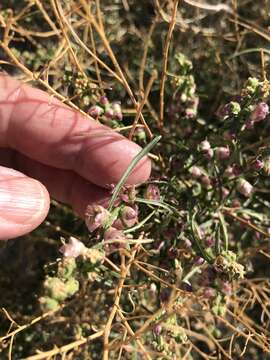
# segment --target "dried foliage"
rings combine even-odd
[[[270,1],[234,0],[230,1],[158,0],[94,0],[2,0],[0,6],[0,63],[3,70],[46,91],[86,116],[86,122],[91,116],[139,143],[153,160],[153,174],[148,183],[135,188],[117,185],[112,187],[113,199],[108,210],[93,204],[87,208],[85,223],[76,217],[69,208],[54,201],[46,223],[22,241],[12,241],[1,245],[0,302],[2,306],[0,344],[1,359],[195,359],[265,359],[269,358],[270,288],[269,273],[270,203],[269,98],[270,84],[268,80],[270,31],[267,27],[270,9]]]

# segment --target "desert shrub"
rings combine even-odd
[[[147,183],[134,187],[118,184],[111,186],[112,200],[108,209],[89,203],[84,219],[80,219],[66,206],[54,201],[48,218],[41,227],[21,241],[14,240],[2,245],[0,274],[2,315],[1,320],[1,356],[16,359],[44,359],[48,358],[87,359],[267,359],[269,352],[269,240],[270,236],[269,199],[270,152],[269,147],[269,33],[267,29],[268,1],[197,2],[185,0],[149,1],[124,0],[104,1],[71,0],[67,1],[14,1],[1,1],[0,8],[1,39],[0,44],[2,69],[49,92],[83,114],[107,125],[140,144],[153,161],[152,176]]]

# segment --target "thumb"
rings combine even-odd
[[[49,209],[49,195],[45,187],[38,181],[28,177],[21,173],[12,169],[0,166],[0,240],[5,240],[23,235],[35,229],[45,218]]]

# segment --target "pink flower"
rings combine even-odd
[[[113,115],[114,113],[114,118],[115,118],[120,121],[124,118],[123,117],[120,103],[118,102],[114,102],[112,105]]]
[[[102,96],[100,99],[100,104],[104,106],[108,105],[109,103],[109,101],[107,97],[106,96]]]
[[[96,118],[100,116],[104,113],[104,110],[99,106],[95,105],[91,107],[90,108],[88,111],[89,115],[93,117],[94,118]]]
[[[210,176],[204,175],[201,177],[201,180],[202,184],[208,188],[210,187],[212,183],[210,178],[208,177]]]
[[[129,206],[125,206],[122,211],[121,214],[121,219],[125,226],[127,227],[131,227],[135,225],[137,223],[138,219],[138,210],[133,208]]]
[[[212,247],[214,245],[215,241],[213,237],[210,236],[205,239],[205,243],[207,247]]]
[[[202,176],[202,170],[197,166],[192,166],[190,170],[191,175],[195,178],[198,178]]]
[[[110,107],[109,107],[105,109],[105,115],[107,119],[112,119],[114,115],[114,112],[112,108]]]
[[[113,227],[119,230],[122,230],[126,228],[129,228],[135,225],[138,221],[138,211],[137,207],[134,208],[130,206],[125,206],[122,210],[120,214],[120,217],[113,223]]]
[[[64,257],[75,258],[81,255],[84,255],[87,249],[86,249],[85,245],[74,237],[70,237],[69,240],[69,242],[65,244],[60,248],[60,252],[62,253]]]
[[[209,287],[205,287],[203,293],[205,299],[210,299],[214,297],[215,297],[216,293],[216,292],[213,288]]]
[[[198,256],[194,259],[194,264],[198,266],[202,265],[204,263],[204,259],[202,257]]]
[[[269,107],[267,103],[263,102],[262,102],[258,104],[257,105],[250,115],[250,121],[253,122],[259,122],[265,119],[266,117],[269,113]]]
[[[223,187],[222,187],[221,191],[222,189],[222,198],[224,199],[228,196],[230,192],[227,188]]]
[[[227,147],[218,147],[216,150],[216,154],[218,159],[221,160],[223,160],[229,158],[230,154],[230,149]]]
[[[221,291],[226,295],[230,296],[232,293],[232,287],[230,283],[226,281],[224,281],[223,283],[222,281],[221,287]]]
[[[260,160],[259,159],[255,159],[252,163],[252,165],[251,163],[253,169],[258,171],[262,169],[264,167],[264,163]]]
[[[156,200],[156,201],[160,200],[160,193],[159,189],[156,185],[152,184],[149,184],[147,187],[144,195],[146,199],[151,200]]]
[[[238,192],[245,196],[245,197],[249,197],[252,193],[253,191],[253,187],[249,182],[244,179],[240,179],[238,182],[237,187]]]
[[[199,149],[204,156],[206,158],[210,160],[213,157],[214,153],[213,149],[211,149],[211,145],[210,145],[209,141],[205,140],[201,142],[199,146]]]
[[[100,205],[94,204],[92,205],[88,205],[86,209],[85,216],[85,222],[87,227],[90,232],[92,232],[99,228],[104,226],[109,219],[110,217],[110,213],[103,207]]]
[[[209,142],[209,141],[205,140],[201,142],[199,146],[199,147],[202,152],[207,152],[210,148],[211,150],[211,146]]]

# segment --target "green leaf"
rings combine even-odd
[[[114,203],[118,196],[122,187],[126,181],[130,174],[141,159],[150,152],[153,147],[160,141],[161,137],[162,136],[157,136],[143,149],[137,154],[131,162],[127,169],[122,176],[115,188],[109,204],[108,209],[110,211],[112,211],[114,204]]]

